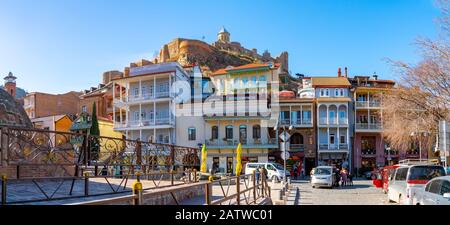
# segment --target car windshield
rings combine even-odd
[[[411,168],[408,176],[408,180],[430,180],[436,177],[443,176],[445,176],[445,170],[440,166],[415,166]]]
[[[315,169],[314,170],[314,175],[330,175],[331,173],[331,169],[325,168],[317,168]]]
[[[281,164],[275,163],[272,164],[276,169],[280,170],[284,170],[284,168]]]

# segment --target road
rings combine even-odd
[[[355,180],[353,186],[342,187],[330,189],[328,188],[315,188],[313,189],[309,181],[292,181],[293,186],[294,188],[299,187],[300,191],[300,195],[298,201],[300,205],[390,205],[393,203],[388,203],[387,199],[387,195],[382,192],[382,190],[376,188],[372,185],[372,181],[368,180]]]

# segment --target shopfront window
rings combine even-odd
[[[375,155],[376,153],[376,137],[367,136],[363,136],[361,139],[361,151],[363,155]]]

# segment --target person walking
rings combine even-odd
[[[353,174],[350,172],[348,172],[348,184],[351,186],[353,186]]]
[[[340,177],[340,173],[338,168],[337,167],[334,171],[335,177],[335,186],[338,187],[339,187],[340,179],[341,179]]]
[[[255,170],[255,177],[257,185],[259,185],[260,177],[260,170],[261,166],[258,166]]]
[[[340,175],[341,177],[341,186],[343,187],[347,185],[347,173],[346,168],[343,168],[341,171]]]

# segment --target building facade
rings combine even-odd
[[[72,91],[64,94],[57,94],[57,95],[45,93],[35,92],[27,94],[24,99],[24,108],[26,112],[30,119],[64,114],[71,115],[75,115],[78,113],[78,109],[79,97],[81,93]]]
[[[377,75],[373,79],[369,76],[356,76],[353,78],[349,78],[354,90],[353,92],[355,129],[354,147],[353,151],[354,157],[353,163],[355,168],[362,174],[365,172],[374,170],[372,168],[398,163],[400,156],[399,152],[389,148],[382,135],[383,129],[383,115],[382,104],[383,94],[394,87],[395,82],[390,80],[378,80]]]
[[[350,165],[351,157],[351,138],[353,134],[351,128],[352,123],[351,116],[352,100],[350,97],[350,91],[351,85],[346,77],[341,77],[339,73],[338,77],[316,77],[312,78],[312,85],[315,90],[315,94],[317,103],[317,138],[318,160],[318,165],[335,165],[345,167],[351,169]]]
[[[176,136],[175,127],[176,126],[174,93],[170,91],[174,82],[181,81],[189,82],[189,76],[181,66],[175,62],[170,63],[150,64],[139,66],[132,66],[125,70],[124,78],[113,79],[113,114],[115,130],[122,132],[128,139],[138,139],[157,143],[176,144]]]
[[[207,165],[208,169],[228,173],[234,173],[233,169],[236,164],[236,148],[240,142],[242,145],[242,161],[244,165],[248,162],[267,162],[269,159],[269,152],[278,148],[277,133],[274,129],[277,118],[273,119],[271,113],[272,108],[270,104],[275,100],[270,97],[279,90],[272,86],[277,79],[279,71],[279,66],[270,64],[250,64],[238,67],[230,67],[217,71],[211,75],[211,79],[216,89],[216,94],[207,101],[204,106],[208,107],[215,104],[215,108],[204,110],[205,114],[204,118],[205,122],[205,140],[208,151]]]

